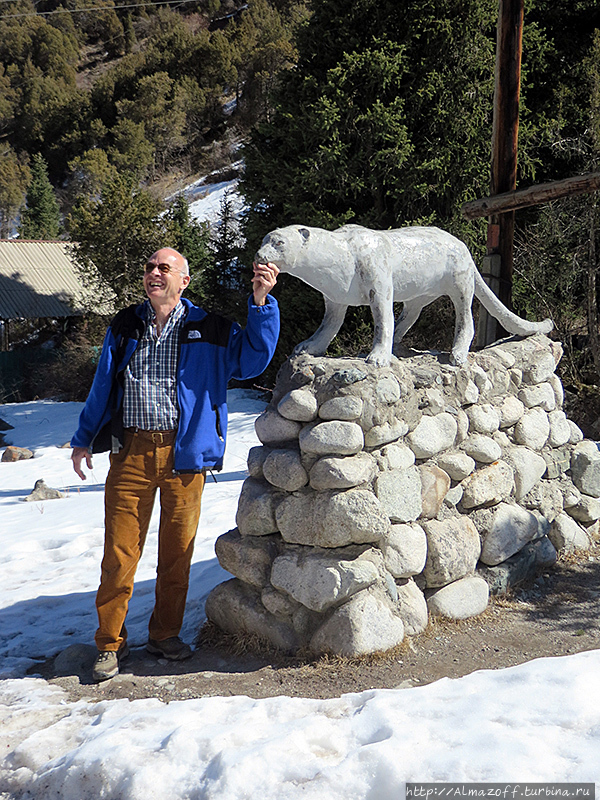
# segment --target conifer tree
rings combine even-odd
[[[30,178],[30,171],[19,159],[17,155],[7,143],[0,141],[0,238],[7,238],[14,235],[14,226],[18,211],[23,202],[27,184]]]
[[[275,98],[275,110],[268,122],[259,125],[246,152],[247,168],[244,190],[251,206],[249,234],[257,221],[265,229],[294,220],[331,228],[350,221],[381,228],[395,227],[413,221],[442,224],[463,233],[459,210],[461,202],[483,194],[488,185],[497,3],[492,0],[365,0],[349,2],[324,0],[312,4],[313,16],[298,37],[299,64],[284,77]],[[341,27],[330,24],[335,19],[343,20]]]
[[[186,199],[181,197],[165,212],[164,205],[148,191],[137,187],[134,179],[130,176],[116,176],[104,184],[100,197],[81,197],[67,219],[72,240],[78,242],[73,247],[73,255],[84,281],[96,289],[101,297],[107,285],[116,297],[116,306],[121,307],[140,300],[144,295],[142,285],[143,265],[150,255],[161,247],[174,247],[188,259],[192,281],[188,296],[195,301],[203,302],[203,274],[212,258],[208,246],[208,233],[204,226],[191,219]]]
[[[167,229],[165,237],[165,243],[182,253],[188,261],[191,279],[185,295],[194,302],[201,305],[204,303],[207,290],[207,274],[213,260],[209,248],[209,233],[207,224],[198,222],[191,216],[188,203],[184,195],[178,195],[168,212],[166,216]]]
[[[125,52],[128,53],[132,53],[137,41],[131,13],[127,13],[124,24],[124,30]]]
[[[209,302],[221,312],[234,315],[238,312],[243,311],[250,284],[250,271],[246,274],[238,269],[238,260],[240,245],[240,228],[235,209],[235,193],[228,189],[221,200],[218,221],[212,232],[210,245],[213,253],[213,262],[207,272],[207,290]]]
[[[54,191],[49,179],[47,165],[43,157],[39,153],[33,156],[31,171],[32,176],[26,192],[26,206],[21,215],[21,222],[19,228],[20,237],[26,239],[56,239],[59,235],[61,229],[60,210]]]
[[[73,255],[84,279],[90,286],[97,286],[100,293],[105,286],[110,287],[116,296],[117,308],[133,302],[138,302],[143,295],[142,283],[143,265],[150,254],[169,242],[165,241],[165,231],[166,225],[163,204],[157,200],[146,190],[137,188],[131,176],[119,176],[105,183],[99,199],[82,197],[68,218],[69,231],[74,242]]]

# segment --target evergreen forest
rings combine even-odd
[[[135,273],[150,249],[162,243],[181,248],[191,261],[193,299],[242,320],[253,254],[269,229],[294,222],[331,228],[350,222],[383,229],[413,224],[440,225],[466,241],[479,264],[485,251],[486,220],[468,222],[461,214],[462,203],[489,195],[494,77],[498,0],[247,0],[203,0],[123,3],[110,0],[0,0],[0,237],[17,232],[24,238],[65,238],[77,242],[76,256],[84,271],[93,261],[123,306],[140,292]],[[517,187],[600,170],[600,7],[596,0],[525,0]],[[596,275],[600,250],[597,194],[592,193],[517,212],[513,304],[516,313],[532,318],[552,317],[566,352],[562,376],[573,388],[600,383]],[[238,176],[247,205],[242,224],[243,241],[231,232],[231,210],[225,202],[217,235],[192,221],[178,191],[200,175]],[[322,298],[289,276],[282,276],[275,291],[282,307],[283,333],[274,369],[315,328],[322,311]],[[408,343],[447,348],[454,317],[447,304],[438,300],[433,313],[425,311]],[[330,351],[334,355],[362,352],[372,336],[369,309],[353,309]]]

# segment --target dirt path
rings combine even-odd
[[[133,650],[115,679],[96,685],[90,682],[89,675],[95,649],[81,645],[80,652],[65,665],[53,659],[32,671],[66,690],[72,700],[156,697],[166,701],[208,696],[246,695],[255,698],[280,695],[316,698],[328,698],[372,688],[398,688],[426,684],[444,677],[458,677],[479,669],[498,669],[522,663],[538,657],[559,656],[600,648],[600,544],[596,543],[591,551],[578,558],[564,557],[556,566],[509,598],[495,598],[482,616],[458,622],[434,621],[422,635],[408,639],[396,650],[383,656],[358,659],[323,659],[313,662],[303,662],[271,653],[261,654],[240,651],[240,645],[207,630],[192,659],[178,663],[158,660],[141,648]]]

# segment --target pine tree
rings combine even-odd
[[[14,235],[14,226],[18,211],[23,202],[27,184],[30,178],[30,171],[19,159],[17,155],[7,143],[0,141],[0,238],[7,238]]]
[[[208,232],[205,226],[191,219],[186,199],[180,196],[166,213],[163,204],[148,191],[137,187],[131,175],[110,179],[103,186],[100,197],[81,196],[68,218],[68,225],[72,240],[78,242],[73,247],[73,254],[85,282],[97,289],[100,297],[107,286],[115,293],[117,308],[138,301],[143,297],[142,277],[144,264],[151,254],[162,247],[174,247],[188,259],[192,280],[187,294],[193,301],[202,302],[204,273],[212,259],[208,246]]]
[[[132,53],[137,41],[131,13],[128,12],[125,18],[124,27],[125,51],[127,53]]]
[[[358,0],[324,0],[312,4],[314,13],[298,40],[299,66],[288,73],[275,97],[275,110],[270,122],[259,125],[246,152],[247,170],[243,188],[250,203],[249,233],[294,220],[331,227],[350,221],[384,229],[418,221],[442,224],[461,234],[465,229],[460,216],[460,203],[486,192],[489,181],[489,161],[497,3],[492,0]],[[342,27],[330,24],[334,19],[344,19]]]
[[[240,235],[239,222],[236,218],[234,192],[227,190],[221,200],[218,221],[212,233],[210,243],[213,254],[213,262],[207,271],[207,295],[212,306],[227,314],[236,315],[243,312],[250,285],[250,271],[238,269],[238,259],[240,247]]]
[[[165,245],[171,246],[184,255],[188,261],[191,279],[185,295],[194,302],[201,305],[205,302],[207,292],[206,277],[213,261],[209,246],[209,235],[208,226],[193,219],[190,214],[188,203],[183,194],[179,195],[170,208],[166,216],[167,230],[165,238]]]
[[[100,199],[81,198],[67,219],[71,239],[77,242],[72,251],[84,279],[93,287],[100,277],[99,293],[107,286],[115,293],[118,307],[139,301],[143,294],[142,282],[143,266],[147,258],[162,246],[171,244],[166,235],[168,228],[163,205],[146,190],[136,188],[131,177],[120,176],[104,184]]]
[[[26,239],[55,239],[59,236],[61,229],[60,210],[51,184],[49,180],[47,165],[43,157],[39,153],[33,156],[31,171],[32,177],[27,189],[26,198],[26,206],[21,215],[21,222],[19,228],[20,237]]]

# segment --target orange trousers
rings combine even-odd
[[[154,609],[149,624],[149,637],[159,641],[178,635],[183,622],[195,536],[199,522],[201,497],[205,481],[205,473],[173,474],[175,431],[158,434],[145,431],[126,431],[123,450],[110,456],[111,464],[105,487],[105,544],[101,572],[101,581],[96,600],[99,625],[95,638],[97,648],[102,651],[117,651],[125,644],[127,637],[125,619],[133,589],[135,572],[143,550],[157,490],[160,491],[160,522],[158,540],[158,559]]]

